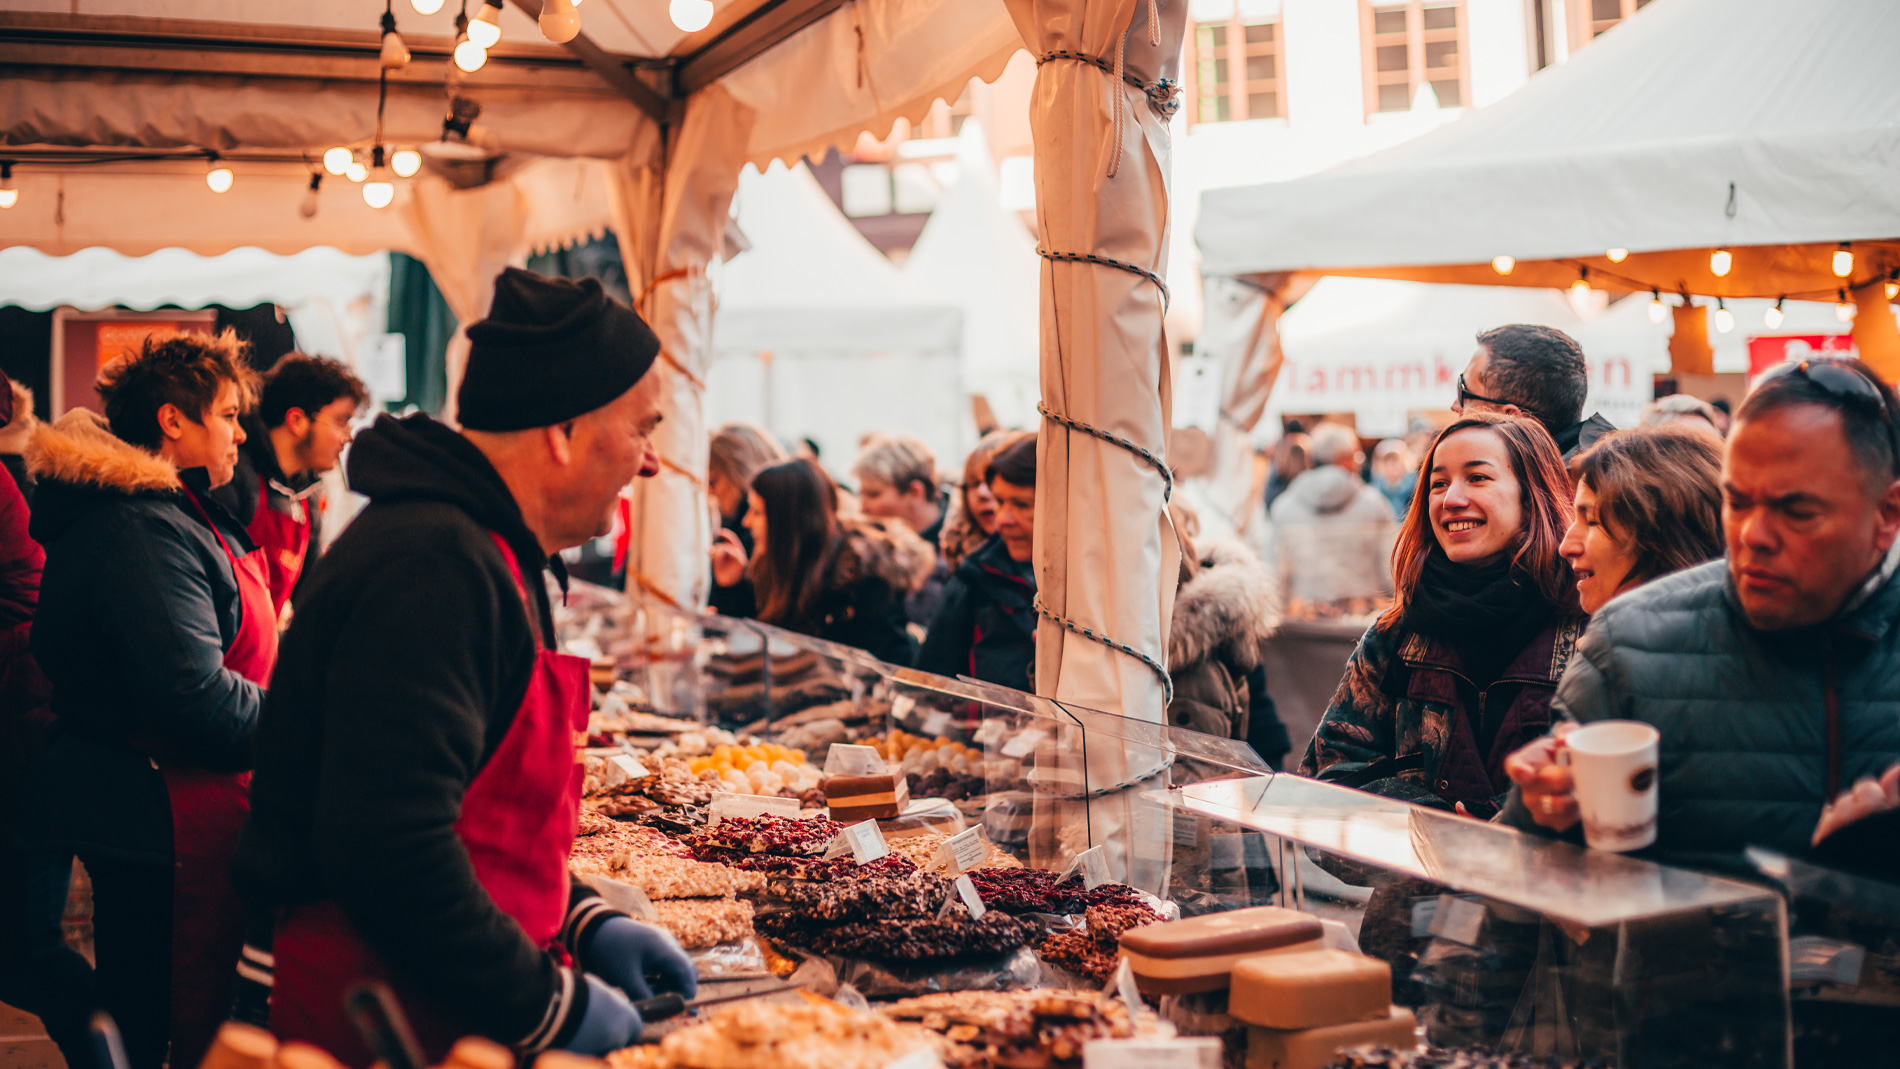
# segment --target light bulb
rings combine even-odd
[[[1515,262],[1513,257],[1506,255],[1501,255],[1494,258],[1491,264],[1496,274],[1508,276],[1514,268]],[[680,0],[675,0],[676,4]]]
[[[319,201],[319,192],[323,176],[321,172],[312,174],[307,191],[299,206],[299,214],[306,219],[315,217],[318,211]]]
[[[411,0],[412,7],[418,14],[431,15],[439,11],[443,6],[445,0]]]
[[[1648,319],[1655,324],[1661,324],[1668,315],[1667,307],[1660,299],[1659,294],[1654,294],[1652,300],[1648,306]]]
[[[363,198],[366,204],[374,209],[384,209],[393,201],[394,191],[393,184],[386,180],[387,174],[378,173],[377,179],[365,183],[362,190]]]
[[[1606,257],[1613,263],[1621,263],[1629,256],[1629,250],[1622,248],[1612,248],[1606,251]]]
[[[1847,301],[1843,293],[1835,308],[1835,313],[1837,320],[1844,323],[1852,321],[1856,317],[1857,309],[1855,305]]]
[[[397,70],[404,68],[410,61],[410,54],[399,33],[391,29],[383,34],[380,63],[384,69]],[[388,24],[393,27],[393,17]]]
[[[713,0],[669,0],[669,15],[673,24],[679,29],[688,33],[700,31],[710,24],[714,11]]]
[[[397,175],[405,178],[414,176],[421,168],[422,160],[419,152],[412,150],[398,150],[393,155],[391,161],[391,168]]]
[[[1713,252],[1710,259],[1710,269],[1712,274],[1717,277],[1724,277],[1731,271],[1733,260],[1731,252],[1726,249],[1718,249]]]
[[[466,27],[469,39],[484,49],[492,48],[501,38],[501,30],[498,21],[502,10],[491,0],[483,4],[475,19]]]
[[[1581,278],[1571,284],[1569,291],[1570,296],[1573,301],[1581,301],[1587,299],[1591,288],[1586,280]]]
[[[581,20],[572,0],[544,0],[538,23],[540,30],[547,39],[558,44],[564,44],[574,39],[580,31]]]
[[[342,176],[347,170],[353,160],[353,151],[345,147],[334,147],[325,152],[323,158],[323,164],[326,171],[333,175]]]
[[[461,70],[468,73],[476,72],[485,64],[487,56],[486,49],[471,40],[465,38],[456,45],[453,54],[455,65]]]
[[[233,173],[229,167],[218,165],[208,170],[205,181],[212,192],[222,194],[228,192],[232,187],[234,179]]]
[[[1892,301],[1900,296],[1900,282],[1890,281],[1885,284],[1885,296],[1887,300]]]
[[[1832,256],[1832,272],[1836,277],[1845,278],[1852,274],[1854,259],[1852,251],[1846,243],[1842,243],[1839,249]]]
[[[1769,308],[1764,312],[1764,324],[1768,329],[1778,329],[1785,319],[1779,299],[1776,305]]]
[[[1731,332],[1735,325],[1735,319],[1733,313],[1722,306],[1718,306],[1714,319],[1718,332],[1725,334]]]
[[[346,169],[346,174],[349,180],[354,183],[361,183],[365,181],[368,175],[368,169],[360,162],[352,161]]]
[[[17,204],[19,197],[19,192],[12,179],[12,162],[0,162],[0,209],[11,209]]]

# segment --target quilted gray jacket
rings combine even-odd
[[[1899,549],[1878,578],[1829,623],[1795,631],[1761,632],[1747,624],[1722,559],[1667,577],[1615,599],[1594,616],[1558,686],[1552,712],[1566,710],[1580,721],[1636,718],[1660,730],[1658,840],[1645,856],[1694,867],[1747,872],[1740,851],[1758,845],[1798,858],[1805,857],[1831,783],[1846,786],[1900,762],[1900,586],[1892,566]],[[1516,794],[1500,819],[1528,830],[1534,827]]]

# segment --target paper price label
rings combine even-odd
[[[715,826],[722,818],[739,818],[750,819],[767,816],[797,819],[800,813],[800,804],[797,799],[722,792],[715,792],[708,809],[708,826]]]
[[[1180,1037],[1171,1039],[1142,1039],[1090,1040],[1083,1045],[1083,1069],[1219,1069],[1222,1063],[1221,1040],[1215,1037]]]
[[[1039,744],[1050,737],[1048,732],[1042,729],[1027,729],[1003,745],[1000,752],[1004,757],[1021,758],[1031,755]]]
[[[960,875],[954,882],[955,890],[973,919],[981,919],[988,909],[981,900],[980,895],[968,875]]]
[[[630,916],[644,920],[653,919],[658,915],[649,897],[642,888],[606,877],[596,875],[588,878],[587,882],[596,890],[607,905]]]
[[[1118,958],[1116,971],[1103,989],[1103,996],[1119,998],[1132,1012],[1142,1006],[1141,996],[1130,964],[1125,955]]]
[[[942,1062],[936,1053],[929,1048],[920,1048],[886,1064],[885,1069],[942,1069]]]
[[[1485,918],[1485,908],[1477,902],[1449,895],[1441,895],[1428,929],[1432,935],[1472,946],[1478,946],[1482,925]]]
[[[1008,724],[1002,720],[987,720],[981,723],[974,734],[974,740],[977,745],[987,747],[1000,743],[1008,732]]]
[[[828,848],[824,858],[829,859],[851,854],[856,864],[863,865],[884,858],[890,854],[889,848],[875,819],[864,821],[847,827],[838,833]]]
[[[922,734],[934,737],[942,737],[951,729],[953,721],[950,713],[940,710],[932,712],[926,716],[920,729]]]
[[[909,715],[914,709],[916,705],[916,699],[909,695],[899,695],[892,700],[891,711],[892,718],[901,720]]]
[[[609,785],[646,777],[649,773],[645,766],[637,759],[631,755],[622,753],[608,758],[607,762],[610,768],[608,775]]]
[[[955,876],[974,868],[987,856],[988,851],[981,837],[982,829],[979,825],[952,836],[938,847],[935,856]]]
[[[1063,882],[1079,871],[1082,875],[1085,889],[1090,890],[1112,881],[1108,868],[1104,847],[1096,846],[1077,854],[1063,871],[1057,882]]]
[[[859,776],[881,774],[889,771],[884,757],[875,747],[858,745],[833,744],[828,751],[824,772],[829,775]]]

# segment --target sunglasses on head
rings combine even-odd
[[[1502,407],[1516,403],[1509,401],[1478,395],[1470,391],[1467,387],[1464,374],[1460,373],[1457,379],[1458,400],[1461,405],[1468,401],[1477,401]]]
[[[1757,381],[1758,386],[1779,378],[1797,376],[1807,381],[1831,397],[1875,412],[1888,427],[1890,444],[1896,458],[1900,460],[1900,432],[1883,392],[1875,381],[1848,364],[1821,359],[1784,362],[1763,372]]]

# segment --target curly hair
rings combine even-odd
[[[263,376],[259,415],[266,427],[274,429],[283,425],[290,409],[298,409],[313,419],[319,411],[339,399],[350,398],[358,409],[370,399],[365,384],[345,365],[337,360],[292,352],[284,356]]]
[[[195,422],[201,422],[225,383],[236,385],[240,407],[247,409],[255,403],[259,378],[244,358],[245,344],[230,327],[215,336],[187,333],[165,336],[147,335],[136,350],[131,350],[104,366],[95,381],[112,434],[130,444],[156,452],[163,440],[157,413],[167,404],[173,405]]]

